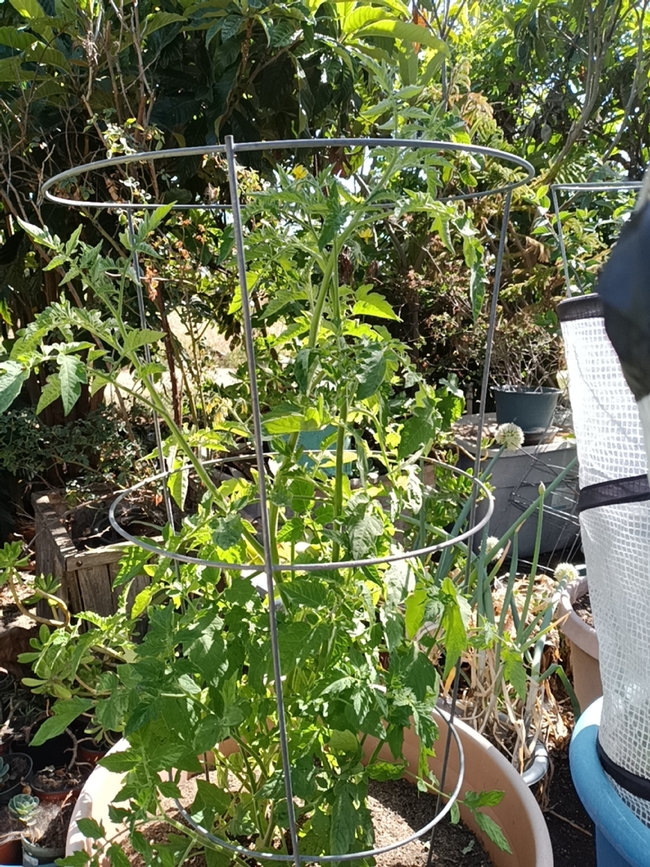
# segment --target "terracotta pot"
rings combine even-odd
[[[47,790],[41,789],[32,783],[31,787],[33,795],[37,796],[41,802],[46,803],[62,802],[71,795],[81,792],[82,788],[82,785],[60,790]]]
[[[106,755],[108,751],[108,747],[96,748],[96,745],[90,746],[79,744],[77,750],[77,762],[82,763],[96,765],[98,761]]]
[[[41,802],[46,803],[61,802],[70,796],[80,792],[84,783],[81,782],[74,786],[69,785],[59,790],[45,789],[39,787],[38,782],[39,771],[34,776],[31,786],[33,794],[37,796]]]
[[[496,867],[553,867],[552,848],[546,824],[538,804],[521,777],[503,755],[485,739],[459,720],[455,724],[461,742],[465,758],[465,774],[460,796],[467,790],[481,791],[494,789],[505,791],[501,804],[484,810],[500,825],[513,853],[502,852],[489,840],[465,809],[461,807],[462,818],[482,842]],[[108,818],[108,807],[123,785],[124,775],[110,772],[99,766],[92,773],[82,790],[70,823],[66,848],[66,856],[90,846],[91,841],[87,840],[78,829],[77,823],[82,818],[91,818],[104,824],[107,839],[121,830]],[[404,752],[408,768],[413,773],[417,772],[419,753],[419,739],[411,729],[405,731]],[[455,783],[459,764],[458,752],[451,745],[447,783],[450,789]],[[441,741],[437,756],[428,760],[434,773],[440,773],[444,751]],[[369,755],[377,743],[370,738],[366,738],[365,747]],[[126,749],[127,742],[122,740],[110,752]],[[392,759],[388,747],[384,747],[380,755],[387,760]],[[442,740],[446,731],[446,725],[438,719]]]
[[[18,865],[22,863],[22,844],[19,831],[4,837],[0,842],[0,865]]]
[[[556,616],[561,630],[569,642],[570,647],[574,689],[581,711],[585,710],[590,704],[602,695],[602,687],[599,669],[599,651],[596,630],[582,619],[573,609],[574,603],[588,592],[588,582],[586,577],[582,577],[567,586],[560,596],[556,610]]]

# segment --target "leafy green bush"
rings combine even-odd
[[[119,485],[131,477],[143,455],[143,445],[130,439],[124,422],[112,407],[108,406],[91,411],[86,417],[64,425],[46,426],[31,408],[10,408],[0,415],[0,469],[5,469],[25,481],[46,477],[54,471],[61,478],[84,477],[88,482],[99,478]]]

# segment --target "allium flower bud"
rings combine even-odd
[[[524,432],[519,426],[513,423],[500,424],[496,431],[495,440],[499,445],[503,445],[508,451],[514,451],[523,446],[524,440]]]
[[[558,564],[554,571],[554,576],[557,582],[565,581],[567,583],[571,583],[579,578],[579,574],[575,566],[566,562]]]
[[[497,560],[502,556],[503,552],[503,548],[497,548],[499,541],[498,537],[490,536],[486,540],[486,550],[487,554],[491,554],[491,561]]]

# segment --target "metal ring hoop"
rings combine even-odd
[[[642,185],[642,181],[612,181],[610,182],[597,182],[555,183],[550,185],[551,190],[571,192],[583,192],[622,191],[640,189]]]
[[[535,170],[531,163],[516,155],[495,148],[465,143],[418,139],[363,138],[324,138],[233,143],[233,153],[257,152],[271,149],[278,150],[313,149],[336,147],[393,147],[457,152],[494,158],[524,170],[524,177],[500,186],[487,190],[441,197],[441,201],[458,201],[482,198],[498,194],[504,194],[520,187],[533,179]],[[43,184],[41,192],[51,202],[75,208],[130,210],[140,211],[156,209],[160,204],[123,203],[75,200],[56,195],[50,190],[57,184],[100,169],[125,166],[137,162],[153,162],[161,159],[223,154],[227,153],[225,144],[199,147],[173,148],[157,151],[143,152],[90,162],[54,175]],[[193,204],[174,204],[173,209],[182,210],[228,210],[233,206],[225,205],[212,205],[198,202]]]
[[[582,193],[640,191],[635,207],[635,211],[644,203],[644,191],[650,179],[650,173],[646,171],[646,178],[642,181],[616,181],[594,182],[559,183],[551,184],[549,188],[551,194],[557,229],[557,235],[563,267],[567,297],[573,296],[568,257],[564,237],[564,232],[560,215],[560,207],[558,192],[569,192],[575,193],[574,198]],[[579,279],[577,278],[579,287],[583,292]]]
[[[438,707],[437,712],[446,723],[448,730],[455,742],[459,758],[459,769],[456,784],[445,805],[430,822],[409,836],[388,845],[375,849],[338,855],[327,855],[317,856],[298,853],[299,862],[320,863],[327,863],[343,861],[355,861],[361,858],[374,857],[402,847],[417,840],[430,831],[447,815],[458,798],[464,778],[465,766],[465,758],[462,745],[450,714]],[[194,820],[181,804],[179,800],[175,798],[175,806],[182,816],[196,832],[211,842],[237,854],[245,856],[252,856],[256,859],[279,862],[295,862],[295,855],[254,850],[233,844],[214,835]]]
[[[273,566],[272,572],[311,572],[349,568],[367,567],[406,560],[443,550],[471,538],[488,524],[494,511],[494,497],[484,482],[456,466],[432,459],[425,458],[425,462],[448,470],[471,481],[476,493],[476,488],[486,496],[488,505],[486,511],[481,520],[460,534],[444,541],[415,550],[397,553],[375,558],[329,562],[292,564],[278,564]],[[125,497],[152,482],[165,480],[177,473],[187,471],[191,467],[185,466],[151,476],[122,491],[111,504],[108,515],[111,526],[122,538],[151,553],[180,562],[197,566],[239,570],[259,569],[263,564],[222,562],[169,551],[131,534],[120,525],[115,514],[117,508]],[[218,458],[203,462],[202,466],[215,466],[241,460],[256,460],[256,454],[233,457]]]

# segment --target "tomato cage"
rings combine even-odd
[[[262,554],[256,562],[233,562],[181,552],[168,542],[177,533],[177,520],[170,497],[168,482],[175,476],[202,471],[209,466],[228,467],[228,458],[207,462],[201,454],[182,467],[169,467],[158,416],[153,416],[160,472],[119,494],[110,511],[110,523],[123,538],[153,554],[180,564],[238,571],[246,577],[262,578],[260,588],[268,603],[271,656],[278,723],[277,734],[282,762],[290,852],[253,850],[216,836],[193,819],[178,801],[177,808],[192,827],[207,840],[237,855],[268,861],[293,862],[296,867],[306,863],[335,863],[378,855],[430,833],[453,806],[461,791],[464,769],[462,747],[454,726],[460,669],[458,665],[450,713],[440,712],[447,729],[439,791],[445,791],[452,744],[457,753],[458,774],[451,793],[438,797],[435,812],[430,821],[412,835],[384,847],[343,854],[319,855],[301,851],[291,771],[292,762],[287,734],[288,721],[283,694],[283,676],[278,620],[279,601],[276,580],[280,573],[358,569],[411,560],[416,561],[468,541],[487,526],[494,508],[491,493],[480,480],[480,449],[471,475],[452,466],[449,471],[470,482],[471,494],[454,521],[452,529],[433,539],[418,535],[419,543],[408,549],[396,549],[380,557],[334,558],[320,562],[276,562],[271,547],[269,487],[274,471],[263,427],[260,393],[264,378],[256,362],[251,290],[247,279],[246,234],[241,204],[242,192],[238,178],[238,158],[249,159],[264,152],[333,151],[360,155],[377,150],[423,153],[443,161],[447,155],[463,155],[481,167],[492,162],[498,166],[498,184],[448,195],[436,190],[436,202],[475,201],[490,196],[503,196],[500,237],[493,267],[493,285],[477,433],[478,442],[482,440],[493,338],[512,192],[532,179],[535,171],[526,160],[496,149],[457,142],[380,138],[343,138],[249,142],[237,142],[229,135],[224,144],[128,154],[75,167],[49,179],[43,186],[43,195],[54,204],[87,211],[113,211],[125,214],[128,235],[132,248],[137,234],[133,214],[158,209],[159,202],[124,200],[116,192],[116,183],[106,183],[107,198],[81,198],[74,188],[81,177],[99,178],[101,172],[121,171],[128,182],[130,166],[145,166],[153,178],[158,162],[172,159],[217,157],[225,162],[231,204],[200,201],[172,203],[172,210],[224,213],[232,229],[237,266],[252,421],[252,453],[244,457],[254,466],[257,488],[254,519],[255,535]],[[144,540],[125,529],[119,522],[118,506],[129,494],[151,484],[158,485],[165,504],[169,530],[166,543]],[[141,329],[148,328],[143,270],[136,252],[132,262]],[[359,187],[360,193],[366,195],[368,204],[390,213],[393,206]],[[421,483],[426,489],[425,468],[437,463],[424,458],[418,462]],[[148,367],[153,360],[148,342],[139,348]],[[477,505],[481,496],[488,505],[478,516]],[[303,450],[315,459],[324,452]],[[415,161],[410,169],[420,171]],[[120,189],[132,189],[127,182]]]

